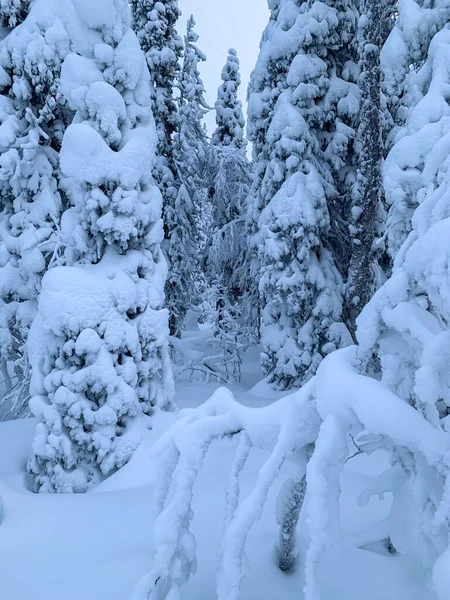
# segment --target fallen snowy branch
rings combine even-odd
[[[138,583],[131,600],[161,599],[177,593],[180,587],[196,569],[195,554],[195,540],[190,530],[193,514],[191,505],[193,485],[212,441],[239,433],[240,437],[227,485],[225,527],[223,542],[223,558],[218,583],[218,598],[228,599],[238,598],[244,570],[246,539],[253,524],[260,518],[267,495],[277,476],[284,461],[297,449],[311,444],[317,435],[320,422],[315,408],[312,383],[296,394],[282,399],[274,405],[258,409],[248,408],[236,402],[228,390],[221,388],[204,405],[182,417],[154,446],[153,455],[159,459],[159,471],[156,478],[158,483],[155,502],[158,515],[155,527],[155,554],[152,571]],[[239,475],[253,446],[270,449],[271,454],[260,471],[254,491],[239,505]]]
[[[420,413],[389,391],[382,383],[358,373],[355,346],[331,353],[322,363],[316,377],[300,390],[264,408],[254,409],[238,404],[228,390],[221,388],[202,406],[185,414],[160,438],[153,448],[153,455],[158,465],[156,497],[155,554],[152,570],[137,586],[131,600],[158,600],[178,598],[180,588],[196,570],[196,541],[191,531],[193,487],[211,442],[229,436],[239,436],[226,488],[226,504],[222,545],[223,550],[217,585],[218,600],[238,600],[247,562],[245,551],[247,537],[254,523],[260,519],[268,494],[284,463],[294,452],[298,467],[298,479],[285,484],[279,497],[277,519],[281,527],[281,540],[278,547],[281,568],[289,569],[295,557],[295,530],[304,499],[307,511],[306,521],[311,541],[303,565],[305,572],[305,600],[320,600],[320,591],[317,579],[317,566],[324,552],[339,543],[341,537],[339,507],[341,474],[348,459],[350,438],[360,454],[382,448],[392,453],[393,468],[381,475],[358,499],[362,506],[375,494],[381,495],[388,491],[394,494],[393,511],[401,499],[412,498],[405,540],[397,534],[392,537],[393,549],[414,548],[423,564],[433,564],[448,546],[448,508],[450,501],[450,436],[426,421]],[[240,501],[239,477],[253,447],[264,448],[270,452],[258,475],[254,488],[244,500]],[[419,515],[428,507],[430,500],[435,507],[432,532],[420,525]],[[434,481],[437,487],[424,495],[424,481]],[[427,540],[428,556],[420,556],[422,538]],[[438,586],[443,586],[442,567]],[[388,521],[387,538],[392,539]]]

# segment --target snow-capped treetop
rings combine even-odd
[[[236,50],[230,48],[226,64],[222,71],[221,77],[223,82],[218,91],[218,98],[215,104],[217,127],[211,138],[211,144],[219,146],[229,146],[245,152],[247,142],[244,137],[243,132],[245,123],[242,111],[242,104],[238,99],[238,90],[241,83],[241,79],[239,69],[239,61]]]
[[[252,189],[249,210],[250,231],[254,230],[261,210],[278,190],[283,177],[270,162],[268,147],[270,140],[268,132],[274,113],[274,108],[278,98],[288,86],[294,86],[298,97],[309,119],[320,122],[326,159],[335,173],[334,185],[350,184],[348,158],[350,143],[354,135],[353,124],[359,108],[355,82],[357,75],[356,65],[352,61],[355,28],[358,16],[354,0],[347,0],[323,2],[304,2],[299,5],[291,0],[280,0],[272,5],[271,17],[262,37],[258,59],[250,80],[247,133],[249,139],[253,144],[253,158],[255,166],[255,177]],[[286,155],[281,147],[281,154]]]
[[[185,40],[184,60],[179,85],[180,94],[179,101],[180,128],[175,140],[175,159],[182,184],[186,187],[194,206],[194,210],[198,210],[202,201],[202,190],[205,186],[203,175],[206,159],[207,137],[203,119],[209,109],[205,100],[205,91],[198,67],[198,62],[206,60],[206,57],[195,44],[199,38],[198,34],[194,31],[195,21],[192,16],[188,19]]]
[[[186,29],[186,34],[184,38],[184,59],[179,86],[180,92],[180,113],[185,115],[185,123],[189,123],[191,127],[195,128],[199,134],[204,130],[202,118],[209,109],[204,98],[205,94],[204,85],[198,69],[198,63],[206,60],[206,55],[195,45],[199,38],[194,29],[196,23],[194,17],[191,15],[187,22]],[[201,139],[205,135],[199,135]]]
[[[198,68],[198,63],[207,59],[194,43],[200,38],[194,30],[195,21],[192,15],[188,20],[185,38],[184,60],[178,85],[180,94],[179,99],[179,116],[180,122],[179,131],[175,140],[175,159],[179,171],[185,169],[189,165],[192,175],[199,175],[198,167],[192,168],[194,163],[198,164],[198,160],[204,160],[207,137],[203,121],[204,116],[209,110],[205,101],[205,90]],[[186,184],[186,178],[182,181]]]
[[[153,101],[152,105],[158,136],[158,153],[168,157],[170,146],[170,137],[177,129],[177,110],[176,103],[173,97],[173,88],[180,69],[179,64],[183,51],[183,42],[176,30],[176,23],[181,14],[178,4],[178,0],[130,0],[133,13],[133,27],[137,34],[141,47],[145,54],[150,73],[150,79],[153,85]]]
[[[79,261],[95,262],[103,256],[106,246],[115,244],[124,251],[142,248],[142,244],[150,246],[158,240],[160,223],[161,197],[154,185],[147,185],[144,180],[152,181],[150,173],[143,177],[147,165],[152,165],[155,137],[150,107],[146,99],[150,94],[150,84],[144,58],[135,35],[126,25],[129,20],[129,9],[124,9],[122,0],[115,0],[118,26],[110,22],[106,14],[103,23],[96,21],[94,27],[102,32],[102,39],[89,38],[93,53],[92,58],[72,53],[64,62],[62,74],[62,91],[72,109],[76,111],[75,120],[66,133],[61,154],[61,167],[66,177],[65,187],[75,206],[64,214],[63,231],[68,240],[67,251],[69,264]],[[85,196],[87,188],[92,190]]]

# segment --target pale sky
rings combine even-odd
[[[240,90],[240,95],[246,113],[246,105],[245,101],[247,85],[258,55],[260,38],[263,30],[268,22],[269,14],[267,6],[267,0],[179,0],[179,6],[183,14],[179,26],[179,34],[184,35],[187,17],[193,14],[197,24],[196,30],[200,37],[197,45],[206,54],[207,62],[200,65],[201,74],[206,90],[206,98],[209,105],[213,107],[217,94],[217,89],[221,82],[221,71],[227,57],[228,48],[236,48],[241,65],[242,84]],[[214,111],[206,117],[209,133],[214,129]]]

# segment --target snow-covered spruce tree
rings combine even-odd
[[[416,73],[426,60],[430,42],[434,34],[450,21],[450,1],[440,0],[431,5],[425,1],[401,2],[398,7],[398,17],[381,55],[383,74],[383,89],[388,108],[392,116],[392,129],[389,147],[405,135],[404,123],[409,110],[422,99],[421,90],[416,87]],[[386,226],[386,234],[387,249],[391,259],[393,261],[411,230],[411,219],[418,202],[417,178],[409,176],[409,167],[413,168],[416,173],[422,169],[418,163],[404,165],[405,172],[395,176],[396,180],[404,182],[400,185],[396,184],[397,192],[389,189],[390,172],[396,169],[396,164],[401,164],[408,153],[404,157],[391,154],[388,161],[385,181],[388,216]],[[426,152],[421,144],[417,150]],[[400,147],[397,143],[397,153]]]
[[[416,206],[410,221],[410,231],[396,254],[391,277],[375,295],[358,319],[359,358],[363,368],[373,369],[373,364],[380,366],[381,383],[414,410],[416,420],[422,422],[441,437],[444,450],[448,449],[450,401],[450,382],[448,362],[450,344],[448,295],[450,287],[448,266],[450,257],[447,240],[450,223],[450,187],[449,140],[450,114],[446,91],[450,82],[450,30],[445,26],[431,41],[426,62],[410,79],[409,84],[414,91],[415,100],[389,154],[384,171],[385,188],[388,202],[398,201],[407,194]],[[390,478],[393,495],[392,517],[389,521],[392,543],[401,553],[411,555],[427,567],[431,567],[440,555],[433,572],[433,581],[438,598],[446,598],[448,587],[447,573],[449,522],[449,456],[436,454],[432,457],[414,448],[407,452],[394,446],[392,460],[395,477]],[[395,518],[402,511],[404,527],[400,527]],[[405,508],[406,498],[412,499]]]
[[[60,260],[59,222],[62,202],[59,190],[59,153],[63,132],[73,116],[59,93],[59,81],[62,62],[69,51],[69,36],[65,28],[65,6],[57,2],[35,1],[25,21],[10,32],[0,43],[1,97],[0,188],[1,199],[0,212],[0,350],[4,374],[14,374],[3,402],[9,404],[14,417],[27,412],[29,377],[29,368],[24,346],[35,311],[43,273]],[[25,13],[26,3],[10,3],[11,24]]]
[[[450,0],[438,0],[431,2],[427,0],[416,0],[406,1],[388,0],[388,9],[392,14],[392,24],[391,31],[381,53],[383,91],[388,115],[387,123],[388,127],[387,135],[388,147],[392,145],[398,128],[403,126],[408,112],[408,108],[414,101],[414,96],[409,94],[409,77],[423,65],[426,60],[429,44],[434,35],[448,22],[450,15]]]
[[[207,194],[205,176],[207,138],[203,123],[203,118],[207,111],[204,95],[205,91],[198,69],[198,62],[207,59],[195,44],[199,37],[194,30],[195,21],[192,16],[188,19],[185,40],[184,59],[179,82],[179,129],[174,140],[174,159],[180,186],[174,206],[166,206],[165,217],[169,237],[167,251],[170,268],[166,288],[167,303],[170,314],[170,335],[179,336],[188,310],[199,302],[200,265],[206,244],[204,237],[210,226],[210,201]]]
[[[207,290],[203,302],[206,320],[211,324],[214,338],[210,344],[214,347],[219,346],[221,358],[219,367],[225,381],[230,373],[226,363],[240,364],[240,350],[249,344],[254,335],[250,328],[246,301],[248,294],[249,282],[245,219],[245,209],[251,181],[251,166],[245,155],[239,150],[231,146],[210,146],[207,151],[209,158],[207,175],[213,212],[211,226],[212,233],[208,242],[205,275]],[[237,375],[239,369],[231,368]]]
[[[450,402],[447,387],[450,383],[442,362],[446,360],[449,316],[446,306],[447,277],[446,273],[447,247],[442,241],[450,209],[450,176],[448,156],[450,109],[446,99],[446,86],[450,84],[450,72],[448,60],[450,56],[450,31],[445,27],[431,41],[427,61],[411,81],[417,101],[410,110],[406,122],[386,160],[384,178],[387,200],[390,204],[403,198],[414,198],[416,207],[411,219],[411,230],[396,256],[391,277],[372,300],[368,309],[362,313],[359,323],[361,352],[368,358],[373,351],[379,359],[383,374],[383,382],[398,395],[421,411],[434,424],[438,424],[439,416],[445,419]]]
[[[339,176],[344,176],[348,169],[350,145],[355,132],[345,121],[354,119],[358,111],[357,91],[354,84],[346,80],[344,69],[335,59],[339,49],[343,49],[354,33],[357,15],[354,4],[307,2],[297,6],[287,1],[280,4],[276,25],[267,46],[262,45],[263,60],[258,63],[257,69],[265,69],[270,57],[285,67],[283,90],[279,93],[267,131],[267,160],[257,201],[252,208],[254,212],[263,207],[253,243],[258,250],[261,301],[263,306],[262,339],[264,350],[262,357],[263,370],[272,384],[283,389],[302,384],[312,376],[324,355],[348,338],[342,323],[343,282],[333,250],[330,206],[341,194]]]
[[[0,0],[0,22],[3,27],[8,28],[13,28],[15,27],[24,21],[27,15],[30,3],[30,0]]]
[[[246,220],[249,274],[249,287],[247,301],[249,309],[249,323],[256,333],[257,339],[260,340],[261,312],[261,298],[259,293],[260,265],[258,254],[258,244],[255,237],[261,212],[273,194],[271,188],[273,178],[265,176],[269,161],[269,142],[267,133],[273,114],[275,104],[280,94],[286,87],[286,73],[293,56],[292,52],[286,55],[289,46],[279,44],[279,39],[282,35],[279,30],[278,18],[282,1],[272,1],[269,6],[270,14],[269,22],[262,35],[259,55],[248,86],[247,137],[252,143],[253,178],[247,204]],[[278,46],[282,52],[274,51]]]
[[[245,123],[241,103],[238,99],[238,91],[240,83],[239,63],[235,50],[231,49],[225,66],[222,72],[223,83],[218,90],[218,98],[215,105],[217,127],[211,139],[211,145],[208,150],[209,154],[209,173],[208,177],[209,191],[213,206],[213,233],[211,246],[208,257],[208,264],[212,266],[214,272],[222,274],[226,286],[235,299],[242,294],[243,289],[248,283],[243,280],[247,277],[244,273],[246,254],[245,225],[245,216],[251,180],[251,165],[245,154],[247,143],[243,132]]]
[[[145,54],[152,84],[152,109],[158,136],[157,153],[154,169],[154,176],[163,197],[163,211],[165,215],[165,233],[168,238],[174,225],[169,218],[177,210],[175,204],[179,186],[178,176],[174,159],[173,143],[174,135],[179,129],[178,107],[174,94],[180,71],[180,62],[183,52],[183,42],[176,30],[176,23],[181,14],[177,0],[132,0],[133,27],[139,39],[141,47]]]
[[[222,71],[221,76],[223,82],[218,91],[218,96],[215,105],[217,127],[211,138],[211,144],[215,146],[226,147],[230,147],[245,153],[247,143],[243,132],[245,123],[242,111],[242,104],[238,99],[238,90],[241,83],[241,79],[239,69],[239,61],[236,50],[230,49],[228,54],[227,61]]]
[[[221,274],[231,301],[237,301],[242,298],[248,285],[247,252],[245,218],[249,190],[252,178],[252,171],[250,163],[244,154],[232,147],[211,146],[208,151],[211,157],[210,188],[210,195],[213,207],[213,231],[207,259],[207,269],[209,280],[216,274]]]
[[[242,104],[238,99],[238,91],[240,83],[239,62],[235,50],[230,50],[227,62],[222,72],[223,83],[218,90],[218,98],[215,105],[217,127],[211,139],[211,144],[207,151],[208,160],[206,165],[208,187],[213,211],[212,234],[207,256],[206,269],[206,278],[210,288],[208,301],[211,305],[210,310],[215,338],[220,343],[227,372],[227,361],[239,365],[239,348],[248,343],[250,325],[244,313],[244,298],[248,289],[249,275],[248,271],[245,217],[247,199],[251,182],[251,165],[245,155],[247,141],[244,137],[243,130],[245,123],[242,111]]]
[[[167,312],[162,310],[166,265],[160,249],[163,233],[161,217],[161,195],[151,176],[156,144],[156,134],[150,106],[150,83],[144,56],[130,27],[130,12],[127,0],[102,0],[102,11],[85,0],[72,0],[78,29],[72,52],[64,61],[61,78],[61,90],[76,115],[74,122],[66,131],[61,151],[61,164],[66,192],[73,206],[63,214],[62,229],[66,244],[66,260],[75,266],[55,267],[44,276],[38,311],[28,341],[32,370],[32,410],[39,420],[28,465],[37,492],[83,492],[128,461],[139,440],[139,423],[148,428],[148,417],[157,409],[171,408],[172,382],[167,347]]]
[[[385,23],[390,17],[390,0],[362,0],[360,7],[360,18],[358,31],[359,53],[359,84],[361,92],[361,102],[355,148],[356,181],[352,191],[351,258],[347,290],[349,326],[352,331],[356,331],[356,319],[377,288],[377,283],[380,279],[378,262],[375,250],[375,241],[379,234],[379,225],[383,218],[381,170],[384,152],[383,129],[383,118],[381,102],[381,78],[380,55],[388,28]]]

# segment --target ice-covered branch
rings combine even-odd
[[[226,508],[222,566],[218,584],[219,598],[238,598],[244,571],[246,538],[254,522],[260,518],[267,495],[284,462],[295,450],[311,444],[317,436],[320,421],[315,409],[314,394],[314,381],[299,392],[279,401],[274,405],[257,409],[248,408],[236,402],[228,390],[221,388],[204,405],[184,415],[158,440],[153,449],[153,455],[159,464],[155,494],[155,507],[158,514],[155,526],[155,554],[152,571],[139,582],[131,600],[163,599],[176,592],[196,569],[195,552],[196,544],[189,528],[193,517],[192,506],[193,487],[209,447],[214,440],[239,434],[240,438],[232,465],[226,491]],[[251,450],[255,446],[268,449],[272,452],[260,472],[254,491],[239,505],[239,476]]]
[[[333,414],[339,421],[349,427],[358,423],[373,434],[379,434],[390,439],[394,444],[422,454],[430,465],[439,464],[450,447],[450,438],[441,430],[434,427],[423,418],[421,414],[390,391],[382,384],[376,380],[359,374],[356,369],[356,347],[350,347],[329,355],[320,366],[317,378],[317,398],[319,414],[324,418],[329,414]]]

